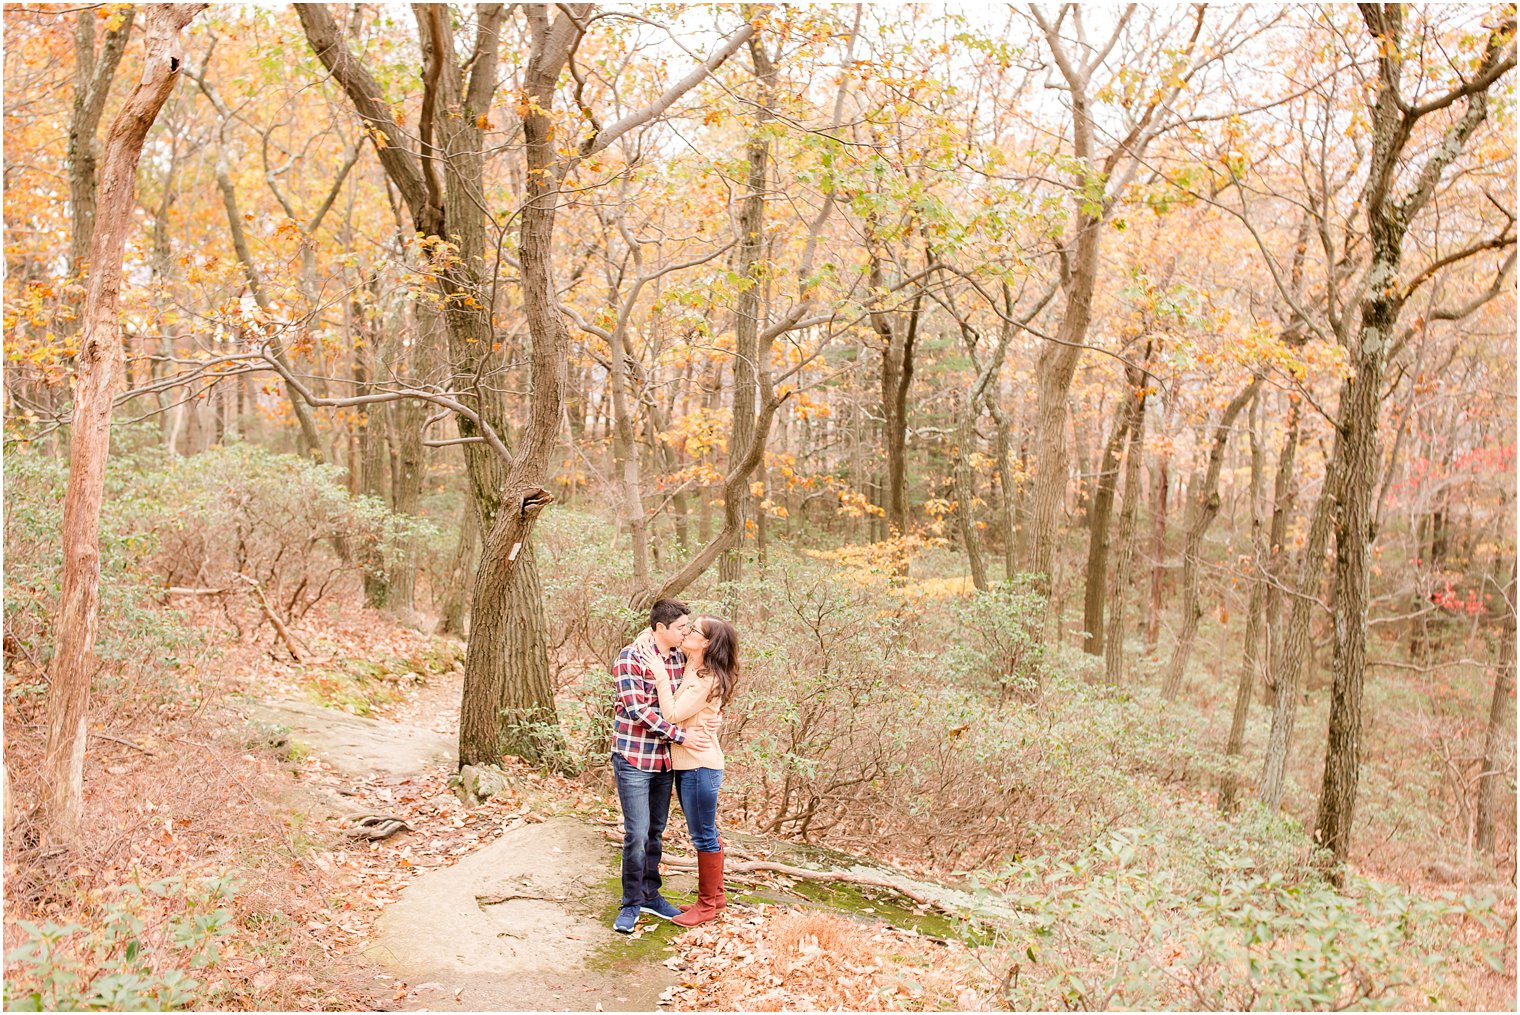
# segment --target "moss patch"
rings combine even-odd
[[[371,717],[379,707],[402,700],[406,685],[425,682],[426,674],[405,660],[390,658],[382,661],[350,657],[339,660],[334,667],[310,670],[305,674],[308,696],[314,703],[364,717]]]
[[[588,959],[588,967],[596,971],[628,973],[674,953],[673,940],[683,929],[666,920],[641,913],[635,934],[629,935],[616,934]],[[609,858],[609,865],[615,874],[601,883],[601,897],[597,912],[598,919],[610,928],[620,909],[622,885],[619,869],[619,854],[615,853]],[[665,896],[678,905],[693,900],[684,893],[664,891]]]
[[[799,881],[790,890],[801,898],[845,916],[857,919],[879,919],[902,929],[937,938],[956,939],[972,945],[991,944],[992,934],[977,921],[953,917],[936,908],[921,910],[906,904],[902,899],[891,893],[849,884]]]

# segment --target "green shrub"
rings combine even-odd
[[[100,611],[95,651],[109,675],[134,662],[150,677],[178,669],[201,640],[177,612],[165,610],[154,600],[162,582],[143,562],[159,549],[159,535],[171,516],[158,488],[133,477],[143,461],[135,455],[113,459],[107,471],[100,540]],[[47,669],[55,649],[53,625],[60,596],[63,560],[61,538],[62,508],[67,482],[67,463],[58,462],[22,445],[6,453],[4,493],[6,577],[4,603],[8,655],[17,654],[31,664],[26,671]],[[7,695],[19,697],[40,693],[43,685],[20,676],[7,666]]]
[[[648,620],[629,606],[632,574],[626,552],[617,552],[617,529],[598,516],[565,510],[547,511],[533,531],[546,610],[551,664],[556,667],[556,683],[564,685],[566,668],[577,674],[587,666],[611,667],[619,651]]]
[[[983,878],[1025,915],[1019,926],[1003,929],[1005,946],[1019,970],[1005,988],[1005,1001],[1015,1009],[1177,1008],[1215,1010],[1441,1007],[1461,991],[1458,967],[1465,961],[1503,964],[1495,937],[1491,947],[1466,944],[1461,925],[1470,920],[1489,930],[1497,927],[1491,901],[1422,898],[1388,885],[1352,877],[1343,895],[1315,874],[1301,847],[1302,831],[1281,820],[1258,814],[1236,824],[1204,808],[1174,803],[1166,815],[1152,814],[1149,825],[1107,832],[1086,848],[1022,859]]]
[[[124,450],[108,462],[101,526],[100,623],[96,646],[104,683],[120,682],[137,692],[172,690],[203,640],[180,613],[161,604],[167,585],[223,590],[217,598],[238,627],[262,623],[255,587],[284,619],[298,618],[336,589],[355,586],[360,560],[389,559],[412,535],[431,531],[426,523],[396,515],[377,499],[349,495],[336,468],[242,443],[216,447],[189,458],[171,457],[155,445],[132,450],[133,440],[123,440]],[[43,686],[30,673],[47,668],[54,650],[53,620],[61,592],[61,525],[67,466],[23,445],[8,451],[5,463],[6,652],[32,663],[22,675],[7,665],[7,694],[15,698],[39,694]]]
[[[428,523],[393,513],[376,497],[351,495],[341,481],[342,469],[292,455],[279,455],[250,443],[214,447],[194,457],[170,459],[141,480],[166,489],[172,520],[161,534],[157,562],[169,584],[237,590],[257,588],[286,620],[301,617],[331,592],[350,585],[361,566],[373,569],[400,558],[412,539],[426,536],[434,528]]]
[[[1029,586],[1029,575],[1001,582],[953,606],[952,666],[962,677],[986,680],[996,687],[1000,703],[1011,695],[1027,698],[1038,690],[1043,671],[1044,647],[1041,636],[1045,600]]]
[[[87,924],[17,923],[26,940],[6,953],[5,1008],[18,1011],[96,1010],[154,1011],[193,1008],[205,1000],[205,984],[193,972],[213,968],[221,961],[220,940],[232,931],[230,902],[236,887],[230,876],[189,881],[176,876],[147,884],[128,884],[112,889]]]

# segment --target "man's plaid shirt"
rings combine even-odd
[[[684,736],[681,730],[665,720],[658,710],[658,699],[651,672],[632,644],[620,651],[612,671],[616,684],[616,699],[614,725],[614,749],[636,768],[647,771],[661,772],[671,769],[669,742],[684,743]],[[674,687],[678,687],[685,668],[685,655],[677,648],[663,658]]]

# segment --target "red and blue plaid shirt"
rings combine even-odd
[[[614,718],[614,749],[632,765],[642,770],[659,772],[671,769],[669,742],[684,743],[684,736],[681,730],[664,719],[658,710],[658,699],[651,671],[633,644],[621,650],[612,670],[616,685],[616,700]],[[676,647],[663,660],[674,687],[678,687],[685,668],[685,655]]]

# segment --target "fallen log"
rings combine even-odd
[[[737,863],[725,864],[725,873],[775,873],[803,880],[828,883],[845,883],[891,891],[903,896],[921,905],[936,908],[950,915],[960,917],[964,915],[953,908],[920,892],[906,887],[890,879],[846,871],[820,871],[768,861],[749,861]],[[666,858],[665,863],[670,867],[684,869],[695,869],[697,862],[683,858],[675,859]]]

